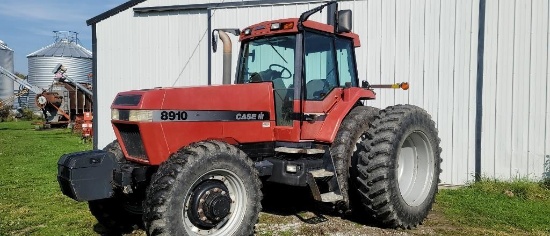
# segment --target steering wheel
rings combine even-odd
[[[283,79],[287,79],[292,77],[292,74],[289,69],[281,65],[277,64],[272,64],[269,66],[269,70],[274,71],[279,73],[278,77]],[[285,77],[281,76],[285,73],[283,72],[288,72],[288,76]],[[283,70],[278,71],[273,68],[278,68],[277,67]]]

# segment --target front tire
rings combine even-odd
[[[425,219],[432,207],[438,188],[441,160],[438,133],[434,123],[428,113],[419,107],[408,105],[389,106],[380,112],[379,118],[374,121],[367,133],[367,139],[364,148],[359,154],[360,158],[357,166],[359,190],[364,206],[377,222],[386,227],[409,229],[415,227]]]
[[[145,210],[143,219],[148,235],[252,235],[261,209],[261,183],[252,162],[245,153],[233,146],[219,141],[206,141],[193,144],[173,154],[167,161],[162,164],[154,175],[146,194]]]

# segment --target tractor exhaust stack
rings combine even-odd
[[[224,31],[220,30],[219,32],[218,30],[219,37],[221,40],[223,44],[223,84],[231,84],[231,80],[232,56],[232,44],[231,40],[228,35]]]
[[[230,38],[227,33],[230,33],[236,36],[240,34],[240,29],[216,29],[212,31],[212,51],[215,53],[217,50],[217,37],[215,36],[215,32],[218,32],[218,36],[221,40],[223,44],[223,77],[222,84],[231,84],[232,52],[232,43]]]

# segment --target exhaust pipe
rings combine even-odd
[[[215,32],[218,32],[218,36],[223,43],[223,78],[222,82],[225,86],[225,84],[231,84],[232,52],[232,43],[227,33],[230,33],[236,36],[240,34],[240,29],[214,29],[212,32],[212,51],[215,53],[217,50],[217,39],[215,36]]]
[[[223,44],[223,78],[222,82],[224,85],[229,84],[231,84],[231,80],[232,56],[232,44],[231,40],[228,35],[224,31],[220,30],[218,32],[219,37]]]

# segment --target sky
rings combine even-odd
[[[0,0],[0,40],[4,41],[14,52],[14,63],[15,71],[20,73],[27,74],[28,69],[26,56],[54,42],[54,35],[53,31],[74,31],[79,33],[78,35],[81,45],[91,51],[91,26],[87,26],[85,21],[126,2],[128,0]]]

